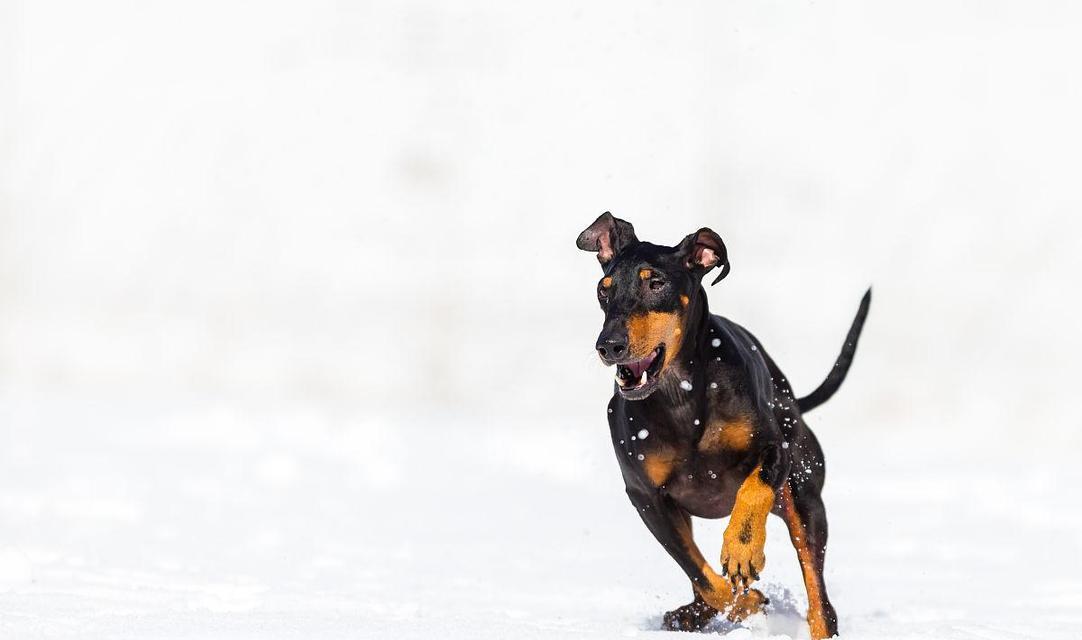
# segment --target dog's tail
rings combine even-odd
[[[798,399],[797,403],[801,412],[807,412],[821,405],[831,398],[841,385],[845,378],[850,367],[864,323],[868,313],[871,300],[871,287],[864,294],[841,351],[830,372],[826,378],[816,389],[806,396]]]

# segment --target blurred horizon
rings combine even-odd
[[[338,411],[415,419],[444,414],[508,424],[520,412],[560,419],[600,416],[611,382],[590,349],[601,319],[593,298],[596,262],[574,248],[574,236],[603,210],[633,221],[641,239],[670,244],[702,225],[718,230],[730,248],[732,276],[709,292],[713,309],[755,332],[803,394],[827,374],[864,289],[874,286],[872,311],[850,378],[823,414],[832,430],[980,429],[1025,447],[1032,435],[1018,426],[1038,419],[1048,440],[1082,441],[1068,412],[1082,339],[1070,329],[1079,318],[1077,286],[1082,92],[1069,79],[1081,48],[1073,31],[1082,13],[1071,3],[920,2],[874,8],[858,2],[654,5],[364,3],[166,4],[15,2],[0,8],[3,61],[0,72],[0,386],[21,393],[204,394],[227,403],[293,402]]]

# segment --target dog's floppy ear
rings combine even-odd
[[[694,273],[700,277],[715,267],[721,267],[721,273],[711,282],[712,286],[728,275],[730,268],[726,248],[720,236],[709,228],[701,228],[700,230],[687,236],[677,248],[677,252],[683,259],[686,266]]]
[[[609,212],[605,212],[578,236],[577,241],[578,248],[585,251],[596,252],[598,261],[603,265],[608,264],[614,257],[627,247],[638,242],[632,223],[616,218]]]

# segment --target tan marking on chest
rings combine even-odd
[[[676,456],[671,450],[663,449],[646,454],[642,463],[644,471],[647,477],[653,485],[658,487],[662,486],[671,474],[675,465]]]
[[[708,424],[698,444],[698,450],[714,454],[723,450],[738,451],[745,451],[750,447],[754,434],[754,429],[751,423],[745,419],[724,422],[720,421]]]

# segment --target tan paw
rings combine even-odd
[[[727,612],[726,617],[730,622],[739,622],[751,615],[761,612],[765,605],[769,604],[769,600],[762,592],[757,589],[750,589],[736,597],[734,604]]]
[[[765,567],[765,523],[756,524],[751,518],[745,518],[738,521],[731,521],[725,531],[721,559],[721,574],[728,578],[734,591],[746,589],[755,580],[759,579],[759,572]]]
[[[750,615],[760,612],[769,601],[767,597],[760,591],[756,589],[748,589],[735,593],[731,589],[731,585],[723,583],[714,589],[699,591],[697,601],[701,600],[714,611],[724,612],[727,619],[733,622],[738,622]]]

